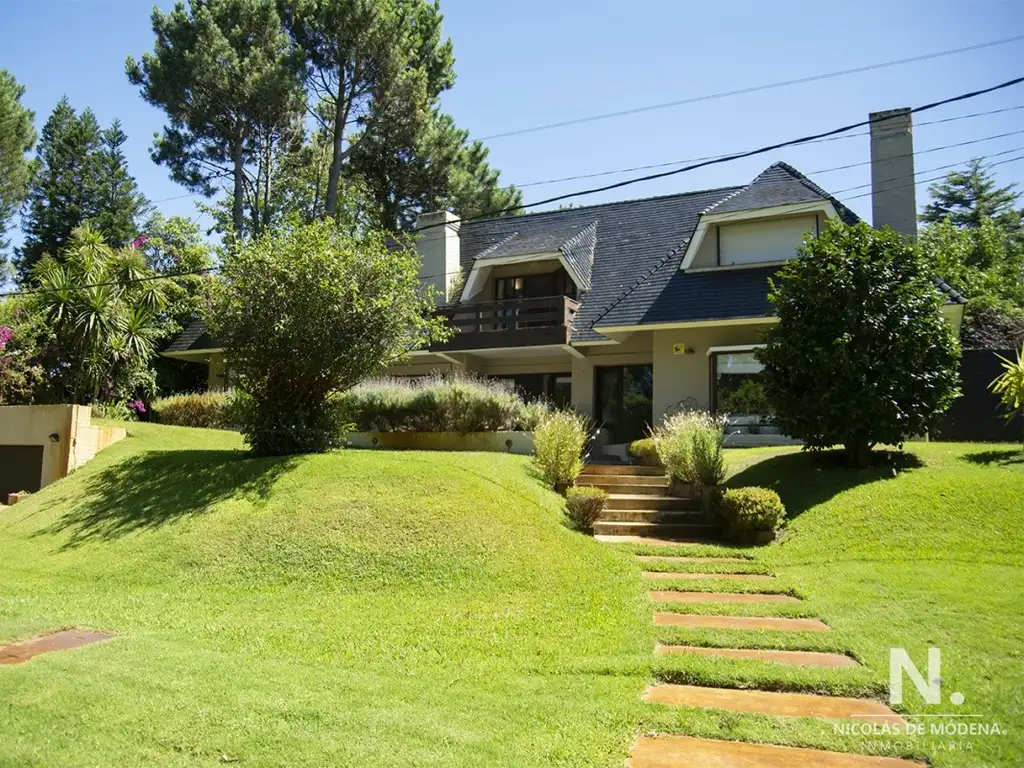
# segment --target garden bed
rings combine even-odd
[[[534,432],[518,431],[469,432],[427,432],[405,431],[393,432],[371,431],[349,433],[346,437],[348,447],[369,449],[458,451],[477,451],[511,453],[523,455],[532,455],[534,451]]]

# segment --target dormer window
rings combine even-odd
[[[818,234],[818,216],[810,215],[775,220],[767,219],[718,225],[718,266],[779,262],[794,258],[805,234],[809,233]]]

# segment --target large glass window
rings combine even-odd
[[[645,436],[652,421],[653,369],[652,365],[631,365],[629,366],[597,367],[596,372],[596,414],[601,427],[610,434],[610,442],[614,444],[628,442]]]
[[[571,403],[571,374],[547,373],[543,374],[521,374],[501,376],[492,376],[491,378],[511,382],[518,394],[526,400],[534,400],[543,399],[561,408],[567,408]]]
[[[729,414],[730,431],[754,433],[771,424],[772,412],[765,393],[762,378],[763,367],[752,351],[718,352],[712,354],[713,405],[716,412]]]

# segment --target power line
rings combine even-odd
[[[585,179],[672,166],[727,156],[726,154],[721,154],[624,168],[538,181],[514,185],[520,188],[547,185]],[[991,115],[1017,110],[1024,109],[1024,105],[992,110],[919,123],[914,126],[915,128]],[[868,135],[870,131],[860,131],[840,136],[834,136],[807,142],[807,145],[845,140]]]
[[[783,147],[799,145],[824,138],[845,133],[852,130],[870,125],[870,119],[823,132],[766,146],[756,149],[710,159],[681,168],[615,183],[601,187],[560,195],[533,203],[511,206],[473,217],[458,218],[451,221],[434,223],[420,228],[418,232],[453,223],[486,219],[505,213],[622,187],[654,179],[675,175],[706,166],[766,153]],[[912,109],[910,113],[919,113],[993,92],[1024,82],[1024,77],[1018,77],[990,87],[960,94],[952,97],[928,103]],[[82,286],[88,288],[106,285],[125,285],[129,283],[199,274],[207,274],[218,271],[219,266],[195,271],[153,276],[132,281],[113,281]],[[43,291],[36,289],[32,290],[1,293],[1,297],[37,294]],[[421,279],[447,276],[447,272],[434,275],[422,276]],[[1013,160],[1007,160],[992,165],[1002,165]],[[940,168],[934,168],[921,173],[932,172]],[[849,188],[854,189],[862,188],[868,184]],[[858,195],[847,199],[856,199],[865,195]],[[962,163],[944,167],[953,167]]]
[[[417,231],[422,231],[455,223],[491,218],[511,212],[620,188],[634,184],[684,173],[704,167],[762,154],[786,147],[804,144],[815,140],[846,133],[852,130],[869,126],[872,120],[868,119],[823,132],[765,146],[755,149],[718,157],[687,165],[680,168],[625,180],[602,186],[554,196],[530,203],[515,205],[493,210],[473,217],[462,217],[447,221],[426,225]],[[955,96],[925,104],[911,109],[911,113],[916,114],[1004,89],[1024,82],[1024,77],[1018,77],[993,86],[964,93]]]
[[[714,100],[766,90],[775,89],[891,67],[949,56],[1020,41],[1024,39],[1023,35],[981,43],[970,46],[930,53],[918,56],[877,63],[854,68],[770,83],[695,97],[573,119],[507,131],[482,137],[481,141],[491,140],[537,132],[679,106]]]

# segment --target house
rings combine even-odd
[[[695,407],[741,414],[738,432],[758,433],[763,398],[757,381],[761,366],[753,356],[765,328],[776,321],[767,297],[769,276],[795,255],[805,232],[819,232],[831,217],[855,223],[856,215],[806,176],[785,163],[775,163],[745,185],[461,223],[449,212],[425,213],[417,221],[422,280],[432,283],[447,300],[439,309],[459,332],[450,340],[413,353],[406,364],[389,370],[392,375],[415,376],[438,371],[463,371],[510,380],[527,395],[547,398],[590,415],[602,425],[601,442],[617,446],[643,435],[647,427],[672,411]],[[910,110],[895,110],[872,115],[872,164],[874,218],[912,236],[917,231]],[[198,324],[176,339],[165,355],[209,362],[211,387],[223,386],[227,373],[223,352]],[[963,300],[946,287],[947,315],[959,324]]]

